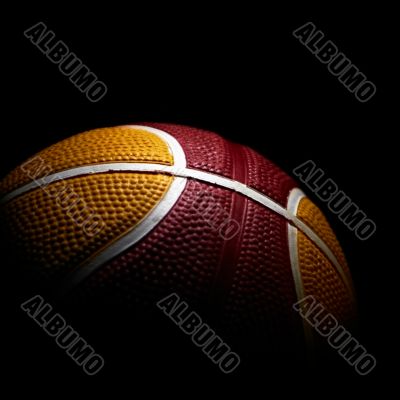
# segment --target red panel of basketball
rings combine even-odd
[[[241,171],[248,185],[269,196],[276,201],[285,206],[288,194],[291,189],[297,186],[293,179],[274,164],[253,150],[245,146],[234,144],[224,139],[220,136],[212,132],[195,128],[169,124],[150,123],[146,123],[146,125],[161,129],[166,131],[175,137],[179,142],[184,150],[187,160],[188,166],[197,169],[222,175],[233,179],[234,170]],[[238,152],[241,156],[240,160],[233,159]],[[235,147],[239,147],[238,151],[232,151]]]
[[[51,188],[66,186],[94,210],[104,223],[104,229],[97,236],[85,237],[81,225],[68,219],[68,212],[60,206],[68,201],[49,197],[46,188],[32,186],[32,180],[19,170],[14,171],[2,182],[4,224],[20,248],[33,273],[51,278],[50,286],[65,280],[73,283],[64,299],[68,303],[130,308],[149,317],[157,311],[155,303],[172,292],[176,292],[227,338],[240,341],[250,348],[275,348],[279,338],[293,345],[303,334],[302,320],[292,307],[301,294],[312,294],[328,304],[340,304],[341,315],[350,315],[352,293],[347,292],[352,282],[342,282],[344,276],[349,278],[347,266],[334,236],[322,215],[309,200],[301,202],[299,215],[289,210],[288,199],[296,195],[298,202],[306,197],[296,188],[296,182],[273,163],[250,148],[229,142],[213,132],[171,124],[147,123],[142,125],[100,129],[81,134],[39,153],[40,162],[47,162],[57,177],[40,177]],[[301,245],[290,246],[290,240],[298,240],[288,226],[293,226],[298,215],[309,228],[321,235],[317,241],[301,236]],[[323,253],[321,242],[331,245],[340,260],[340,266]],[[74,253],[83,256],[71,258],[66,249],[73,249]],[[56,249],[59,258],[54,264],[52,250]],[[85,259],[79,266],[70,264],[76,259]],[[316,277],[322,280],[313,287]],[[343,268],[344,274],[339,274],[338,267]],[[302,276],[307,285],[303,287]]]

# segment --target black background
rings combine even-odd
[[[374,10],[364,10],[350,16],[346,9],[333,16],[331,10],[318,13],[313,10],[294,10],[290,5],[286,9],[265,11],[247,6],[214,8],[188,4],[175,10],[169,6],[151,6],[146,9],[133,4],[131,9],[94,9],[83,16],[81,7],[69,12],[62,7],[56,12],[24,10],[23,14],[9,13],[13,23],[6,33],[6,62],[11,74],[3,77],[5,86],[10,85],[10,94],[4,99],[11,112],[3,118],[10,123],[2,138],[1,176],[5,174],[35,152],[62,139],[87,129],[146,121],[179,123],[212,130],[229,139],[248,145],[264,155],[289,173],[302,162],[311,159],[377,224],[377,233],[363,243],[303,186],[307,194],[321,207],[337,233],[349,262],[358,296],[361,329],[357,337],[379,362],[369,377],[358,377],[343,359],[338,364],[340,368],[324,378],[335,387],[342,387],[338,376],[346,375],[346,388],[365,389],[388,377],[395,367],[391,366],[395,342],[390,339],[396,314],[391,311],[393,292],[390,288],[397,266],[389,242],[396,196],[394,128],[389,123],[393,109],[390,94],[392,87],[390,70],[394,53],[388,49],[388,11],[381,16]],[[121,382],[110,371],[110,364],[96,377],[88,377],[64,355],[40,329],[20,311],[11,286],[7,282],[3,285],[11,291],[5,306],[10,313],[7,346],[10,351],[11,375],[19,379],[44,385],[50,373],[69,388],[75,381],[93,388],[101,384],[112,387],[130,385],[134,388],[143,378],[133,359],[126,367],[133,372],[130,380]],[[377,94],[368,103],[360,104],[292,34],[293,30],[310,20],[328,36],[377,87]],[[40,20],[56,33],[108,87],[108,94],[97,103],[90,103],[22,33]],[[270,395],[267,388],[273,386],[266,373],[264,381],[254,382],[250,377],[226,377],[218,372],[213,375],[213,391],[237,386],[248,390],[265,385],[263,396]],[[164,393],[187,394],[177,376],[176,382],[148,384],[149,394],[161,389]],[[199,360],[199,371],[193,371],[194,391],[205,386],[202,368],[217,369],[214,365]],[[303,381],[309,391],[316,386],[311,375]],[[282,392],[296,389],[284,383]],[[128,395],[136,396],[134,389]]]

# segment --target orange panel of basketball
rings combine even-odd
[[[355,302],[350,273],[340,245],[322,212],[299,190],[296,182],[278,167],[250,148],[230,142],[212,132],[179,125],[147,123],[91,130],[57,143],[35,155],[9,174],[0,183],[2,224],[19,249],[19,254],[33,273],[64,296],[83,302],[91,302],[94,298],[130,306],[148,307],[170,292],[177,292],[193,306],[213,308],[224,331],[261,343],[278,332],[303,335],[302,322],[291,306],[303,296],[312,295],[343,323],[352,320],[355,314]]]

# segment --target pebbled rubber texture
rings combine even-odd
[[[195,305],[199,306],[209,295],[215,279],[221,255],[224,240],[218,233],[207,221],[207,217],[213,217],[210,207],[210,215],[201,215],[197,211],[198,194],[209,193],[212,197],[206,197],[202,200],[209,206],[211,199],[218,201],[222,207],[228,208],[231,194],[227,191],[194,181],[189,181],[183,194],[169,214],[164,219],[148,236],[135,246],[94,273],[78,287],[73,295],[77,295],[81,298],[93,297],[100,302],[116,302],[122,306],[128,302],[133,306],[148,308],[153,308],[156,300],[173,291],[188,299]],[[222,223],[223,218],[212,218],[215,224]],[[97,290],[101,287],[101,293]]]
[[[300,199],[300,201],[297,212],[297,216],[309,226],[313,229],[316,234],[326,243],[338,260],[349,279],[351,279],[346,259],[339,243],[333,231],[325,217],[318,207],[307,198]]]
[[[233,179],[233,173],[234,169],[242,169],[246,178],[246,182],[242,179],[236,179],[261,192],[270,197],[280,204],[286,207],[287,196],[290,190],[297,186],[296,182],[274,164],[253,150],[245,146],[239,146],[243,155],[244,163],[234,158],[232,148],[235,145],[230,142],[225,140],[220,136],[212,132],[200,129],[189,127],[167,124],[143,123],[147,125],[166,131],[177,139],[183,148],[186,155],[188,167],[218,174]]]
[[[36,154],[32,159],[27,161],[25,168],[16,168],[0,182],[0,196],[31,181],[33,174],[35,179],[70,168],[99,163],[114,162],[144,162],[173,165],[173,157],[166,143],[154,134],[138,129],[122,126],[116,127],[96,129],[84,132],[55,144]]]
[[[68,272],[88,260],[104,247],[109,245],[120,236],[133,229],[159,202],[167,191],[173,178],[165,175],[129,173],[113,173],[79,177],[49,184],[45,190],[38,188],[19,197],[5,205],[2,222],[11,229],[10,233],[26,259],[37,272],[47,277],[55,277],[59,279]],[[100,225],[98,234],[92,236],[87,234],[92,224],[97,221]]]
[[[291,306],[298,300],[290,262],[288,240],[288,220],[242,195],[220,187],[188,178],[185,188],[174,206],[144,238],[97,269],[68,294],[64,301],[74,304],[93,304],[100,309],[104,307],[126,308],[148,316],[158,312],[154,303],[172,292],[176,292],[190,304],[191,308],[204,313],[227,338],[241,338],[241,342],[255,349],[275,347],[279,336],[288,348],[303,336],[302,320]],[[73,189],[104,222],[104,229],[94,237],[85,237],[81,228],[72,222],[57,200],[41,189],[36,189],[12,200],[3,207],[4,221],[32,269],[52,280],[58,280],[85,263],[138,224],[163,198],[175,178],[164,174],[131,172],[98,174],[67,179],[65,183]],[[291,190],[297,186],[294,180],[265,158],[249,148],[229,142],[212,132],[176,125],[142,123],[162,130],[174,137],[183,148],[188,167],[224,176],[250,186],[285,207]],[[159,137],[144,130],[125,127],[117,127],[90,131],[66,140],[39,153],[58,170],[93,163],[127,161],[173,165],[174,160],[169,148]],[[354,316],[354,300],[334,267],[318,247],[302,233],[298,232],[299,266],[305,294],[313,294],[343,323]],[[340,245],[322,213],[307,199],[302,199],[298,208],[298,216],[325,241],[351,279]],[[28,178],[14,171],[0,184],[3,192],[24,184]],[[48,189],[57,189],[63,182],[49,184]],[[228,222],[234,231],[226,237]]]
[[[315,244],[310,241],[302,232],[298,232],[298,242],[299,262],[303,283],[305,296],[312,295],[320,303],[321,303],[328,312],[333,314],[337,320],[344,324],[354,321],[356,310],[354,300],[335,269],[327,258]]]

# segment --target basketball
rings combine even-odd
[[[293,179],[266,158],[249,148],[229,141],[215,133],[191,127],[156,123],[95,129],[81,133],[55,144],[36,154],[6,176],[1,182],[1,214],[3,229],[17,248],[16,253],[33,281],[76,304],[94,303],[156,312],[156,302],[175,292],[194,309],[209,315],[226,338],[239,338],[250,346],[272,346],[279,336],[292,343],[306,342],[312,334],[298,313],[293,312],[293,304],[310,295],[323,305],[342,325],[352,321],[355,315],[355,299],[351,276],[340,244],[323,214],[303,192]]]

